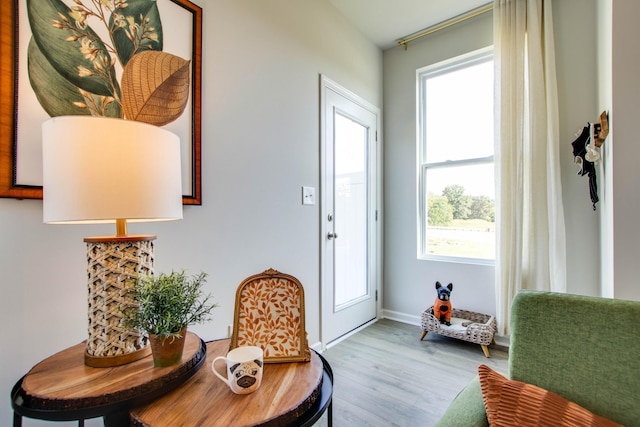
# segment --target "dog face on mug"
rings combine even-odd
[[[257,376],[263,363],[259,360],[253,360],[253,361],[235,364],[229,369],[234,376],[236,384],[240,387],[244,389],[248,389],[254,385],[257,381]]]

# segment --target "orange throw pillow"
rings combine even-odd
[[[485,365],[480,365],[478,369],[481,388],[488,420],[491,427],[527,427],[531,426],[544,427],[572,426],[579,427],[621,427],[621,425],[594,414],[582,407],[554,393],[533,385],[511,380],[506,378]]]

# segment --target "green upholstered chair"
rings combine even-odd
[[[640,426],[640,329],[640,302],[537,291],[521,291],[514,299],[512,307],[511,329],[512,333],[509,351],[509,377],[514,380],[536,385],[559,395],[601,416],[629,427]],[[488,426],[478,376],[456,397],[436,426],[441,427],[462,426],[460,427]]]

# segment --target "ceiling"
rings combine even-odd
[[[490,0],[329,0],[343,15],[370,40],[383,50],[396,46],[396,40],[424,29],[491,2]]]

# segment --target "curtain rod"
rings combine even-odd
[[[493,10],[493,3],[489,3],[481,6],[442,22],[434,25],[416,33],[404,37],[396,41],[396,46],[404,46],[406,50],[410,42],[418,39],[451,26]]]

